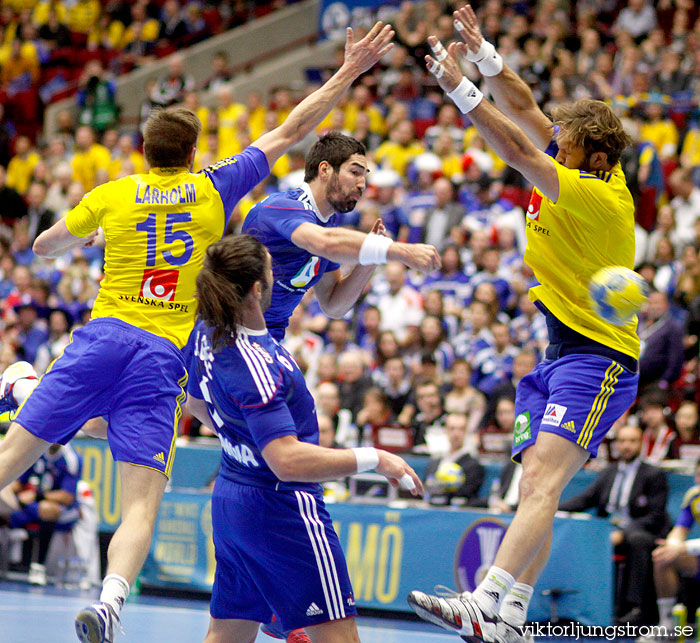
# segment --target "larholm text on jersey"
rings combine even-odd
[[[135,199],[135,203],[141,203],[167,205],[171,205],[189,203],[194,203],[196,200],[195,186],[191,182],[168,189],[160,189],[154,186],[148,185],[137,185]]]

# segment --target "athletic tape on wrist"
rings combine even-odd
[[[388,237],[373,233],[366,235],[359,252],[358,261],[360,265],[374,265],[387,263],[387,255],[389,248],[394,241]]]
[[[464,76],[461,82],[453,91],[446,94],[455,104],[462,113],[466,114],[473,110],[481,102],[483,95],[479,89],[470,81]]]
[[[357,472],[359,473],[375,469],[379,462],[379,456],[377,450],[372,447],[356,447],[351,449],[355,456],[357,464]]]
[[[492,44],[483,38],[478,52],[473,52],[467,48],[467,60],[476,64],[480,72],[483,76],[490,77],[497,75],[503,70],[503,59]],[[455,27],[458,23],[455,20]]]

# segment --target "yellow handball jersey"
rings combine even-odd
[[[593,340],[638,359],[640,350],[636,317],[624,326],[615,326],[604,321],[593,312],[588,293],[588,284],[592,275],[604,266],[619,265],[633,269],[635,245],[634,224],[634,204],[619,162],[610,172],[592,173],[576,169],[569,169],[552,159],[559,177],[559,197],[556,204],[535,188],[527,212],[525,261],[533,270],[539,284],[529,291],[531,301],[540,301],[565,325]]]
[[[80,204],[66,215],[66,225],[71,234],[82,237],[101,227],[105,235],[105,275],[92,313],[92,317],[113,317],[170,340],[180,349],[184,346],[193,327],[196,309],[195,293],[196,277],[202,266],[207,246],[221,238],[236,203],[269,173],[267,159],[259,149],[250,146],[240,154],[223,160],[194,175],[185,168],[152,169],[148,174],[136,174],[99,186],[84,196]]]

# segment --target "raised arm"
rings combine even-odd
[[[428,40],[435,56],[425,56],[428,69],[436,78],[441,87],[455,103],[462,113],[466,114],[484,139],[505,163],[517,170],[551,200],[556,201],[559,195],[559,180],[554,160],[535,146],[522,129],[483,97],[481,93],[462,73],[457,62],[458,44],[452,42],[447,51],[436,37],[432,36]]]
[[[536,147],[541,150],[546,149],[552,139],[553,129],[552,122],[540,109],[529,86],[511,69],[507,66],[492,44],[487,42],[482,35],[472,8],[468,5],[454,12],[455,27],[463,42],[457,45],[458,54],[477,65],[485,80],[489,91],[497,107],[523,130]]]
[[[270,167],[292,146],[300,141],[318,125],[332,109],[345,92],[358,77],[370,68],[393,47],[392,39],[395,33],[389,24],[385,26],[381,21],[376,23],[363,39],[355,44],[352,29],[348,27],[345,48],[345,58],[342,66],[323,86],[308,96],[295,107],[280,126],[260,137],[253,145],[261,150],[266,156]]]

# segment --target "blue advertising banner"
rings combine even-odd
[[[472,590],[492,563],[510,517],[492,516],[485,512],[405,507],[393,508],[377,505],[331,504],[328,508],[343,547],[358,606],[397,611],[410,611],[405,599],[411,589],[431,590],[436,584],[452,584],[459,590]],[[540,592],[557,588],[564,593],[557,603],[558,616],[591,625],[606,625],[612,623],[612,560],[609,539],[610,526],[605,521],[558,518],[555,523],[552,555],[535,592],[530,610],[531,620],[547,620],[551,613],[551,601]],[[211,533],[210,499],[207,494],[170,492],[164,497],[150,553],[142,573],[142,582],[151,585],[192,590],[210,590],[216,568]]]
[[[327,505],[345,553],[358,606],[408,612],[405,596],[412,589],[431,591],[436,584],[452,585],[459,590],[472,590],[491,564],[512,516],[471,509],[419,507],[414,504],[399,503],[394,506],[341,503]],[[204,488],[218,468],[219,450],[215,446],[197,447],[178,447],[172,481],[195,486],[192,490],[174,487],[164,496],[149,557],[143,571],[143,582],[154,586],[209,591],[214,577],[215,563],[211,531],[210,494]],[[582,519],[566,517],[555,519],[553,543],[550,560],[537,586],[530,613],[532,620],[544,620],[550,617],[552,608],[551,598],[542,595],[543,590],[559,590],[556,608],[560,617],[591,625],[609,625],[612,617],[613,567],[609,535],[611,528],[607,521],[595,518]],[[101,531],[114,531],[119,522],[121,491],[116,468],[105,440],[77,439],[71,443],[83,454],[83,477],[93,487]],[[683,494],[692,483],[692,477],[673,473],[668,475],[670,488],[669,509],[676,513]],[[595,478],[595,472],[585,471],[578,473],[565,492],[565,497],[582,489]],[[428,460],[411,456],[411,463],[421,475]],[[487,481],[497,477],[500,467],[491,464],[487,468]]]
[[[389,21],[395,14],[402,0],[323,0],[320,5],[319,16],[319,30],[325,37],[335,39],[345,39],[345,29],[349,26],[353,28],[362,27],[369,28],[378,20]]]

